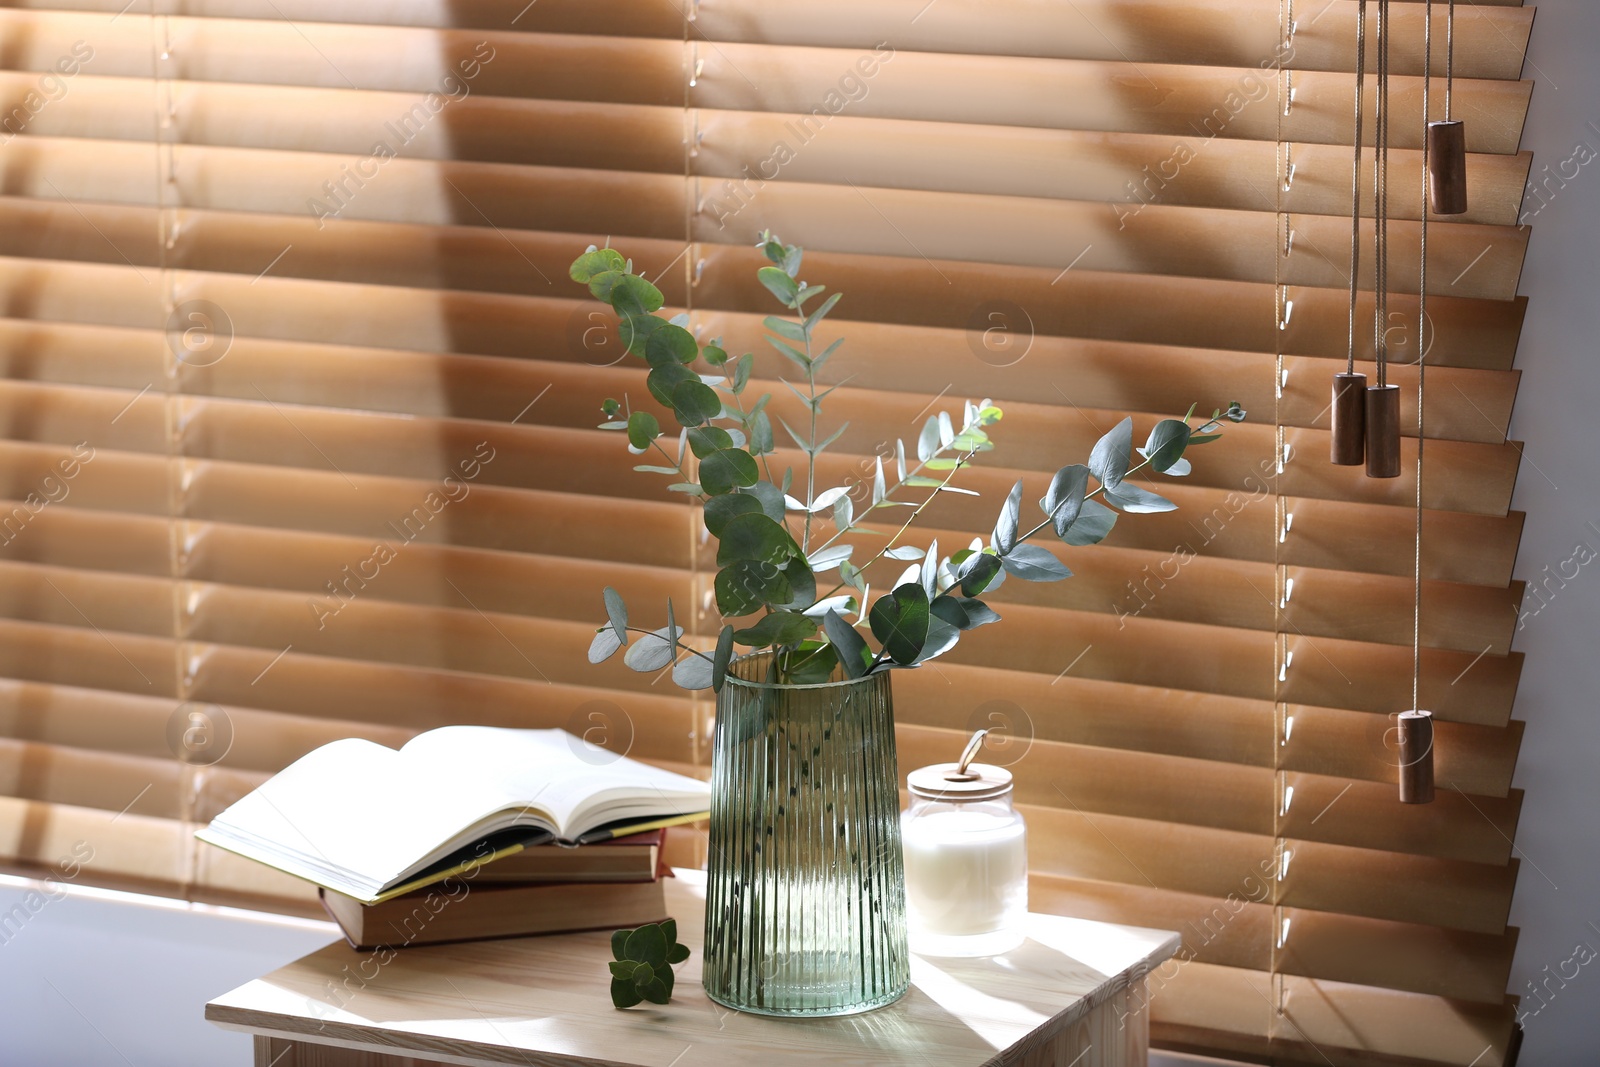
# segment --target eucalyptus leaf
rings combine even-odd
[[[626,259],[617,251],[609,248],[596,250],[592,247],[588,252],[578,257],[569,268],[569,277],[575,282],[586,284],[598,274],[609,272],[624,272]]]
[[[625,1008],[634,1006],[642,1002],[644,998],[631,979],[613,978],[610,987],[610,993],[613,1004],[618,1008]]]
[[[733,561],[719,570],[713,582],[714,592],[719,612],[726,617],[740,617],[756,613],[769,605],[783,605],[795,598],[782,568],[773,563],[750,561]]]
[[[646,341],[644,354],[646,361],[653,366],[673,363],[686,364],[693,363],[700,351],[692,333],[679,326],[668,323],[655,329]]]
[[[624,646],[628,644],[627,629],[628,615],[624,599],[614,588],[608,586],[603,589],[603,600],[608,619],[620,644]]]
[[[832,342],[817,356],[813,360],[811,366],[814,371],[820,371],[833,354],[840,348],[843,343],[844,338],[838,338]]]
[[[787,306],[793,306],[799,290],[794,279],[778,267],[763,267],[758,270],[757,276],[762,285]]]
[[[805,510],[814,513],[821,512],[833,507],[836,502],[847,495],[850,487],[835,487],[822,491],[817,496]]]
[[[790,594],[787,599],[771,604],[776,608],[802,610],[809,607],[815,602],[817,590],[815,575],[805,559],[797,555],[783,567],[783,574],[790,587]]]
[[[1001,621],[1001,617],[983,602],[973,598],[960,598],[960,602],[966,614],[968,622],[966,630]]]
[[[1019,544],[1001,557],[1004,568],[1009,574],[1030,581],[1043,582],[1060,580],[1071,577],[1071,571],[1062,564],[1053,553],[1042,547],[1029,544]]]
[[[916,584],[906,584],[893,589],[875,602],[869,612],[869,623],[872,631],[892,660],[903,665],[916,663],[928,636],[930,613],[929,598],[921,586]]]
[[[625,948],[628,936],[634,932],[632,928],[615,930],[612,934],[610,940],[614,958],[619,961],[626,961]]]
[[[811,450],[812,454],[820,454],[824,451],[840,437],[848,427],[849,423],[845,422],[838,427],[832,433],[814,446]]]
[[[775,449],[770,417],[766,412],[756,412],[749,423],[750,437],[750,451],[756,455],[771,454]]]
[[[759,472],[755,459],[746,451],[733,448],[723,448],[704,457],[701,462],[699,472],[699,481],[705,493],[714,497],[729,493],[734,489],[754,485],[759,479]]]
[[[754,356],[750,353],[746,353],[740,357],[735,366],[731,381],[730,388],[734,394],[741,394],[749,382],[754,363]]]
[[[1023,488],[1023,482],[1020,478],[1015,484],[1003,505],[996,522],[991,542],[998,553],[1003,556],[1010,552],[1017,542],[1020,518],[1020,505]]]
[[[675,416],[682,426],[696,426],[718,416],[723,410],[722,402],[713,389],[695,376],[691,381],[683,381],[673,389],[671,403]]]
[[[871,658],[870,650],[857,630],[835,611],[830,610],[823,616],[822,623],[825,634],[836,650],[838,659],[849,679],[863,677]]]
[[[741,489],[741,493],[753,496],[759,501],[764,514],[781,524],[785,515],[784,493],[776,486],[766,481],[758,481],[752,485]]]
[[[649,979],[642,981],[636,978],[636,986],[643,999],[656,1004],[667,1004],[670,1000],[670,991],[663,980],[656,975],[652,975]]]
[[[659,421],[652,414],[642,411],[635,411],[629,417],[627,425],[629,442],[637,449],[644,450],[660,435]]]
[[[711,688],[713,680],[713,665],[711,660],[703,656],[694,654],[686,654],[673,667],[673,681],[680,687],[687,690],[701,690]]]
[[[933,616],[961,630],[969,628],[970,622],[962,599],[954,596],[942,595],[934,598],[930,605],[930,611]]]
[[[1130,451],[1132,443],[1132,418],[1127,416],[1097,442],[1091,452],[1088,462],[1089,469],[1098,480],[1109,489],[1120,483],[1128,468]]]
[[[703,520],[707,529],[712,536],[720,538],[727,521],[736,515],[762,512],[762,503],[755,495],[741,492],[715,496],[705,502],[703,509]]]
[[[807,558],[807,562],[813,571],[824,571],[832,568],[849,559],[853,550],[852,545],[833,545],[819,550],[813,553]]]
[[[624,663],[632,670],[643,673],[659,671],[672,662],[676,649],[676,641],[683,631],[675,626],[670,633],[665,626],[642,636],[630,645],[624,657]]]
[[[1106,502],[1126,512],[1136,514],[1158,513],[1176,510],[1177,505],[1156,493],[1152,492],[1130,482],[1122,482],[1114,489],[1107,488],[1102,495]]]
[[[1152,468],[1159,473],[1165,473],[1182,458],[1192,432],[1184,421],[1173,419],[1164,419],[1154,426],[1143,450]]]
[[[748,513],[734,516],[724,525],[718,552],[718,565],[724,565],[739,559],[780,564],[799,552],[799,548],[785,528],[765,514]]]
[[[930,615],[928,633],[923,645],[916,658],[916,663],[925,662],[941,655],[957,644],[961,635],[961,629],[936,616]]]
[[[674,363],[670,363],[653,367],[646,379],[646,385],[653,398],[666,407],[672,407],[674,391],[681,385],[688,383],[701,384],[696,374],[687,367]]]
[[[650,337],[665,324],[660,318],[640,311],[623,309],[620,305],[618,309],[619,317],[618,334],[626,349],[631,354],[643,357]]]
[[[602,663],[623,646],[612,627],[606,626],[597,631],[592,641],[587,654],[588,662],[592,664]]]
[[[1090,472],[1086,465],[1074,464],[1061,468],[1054,476],[1039,507],[1050,517],[1053,526],[1059,535],[1075,521],[1082,508],[1087,489]]]
[[[810,442],[784,420],[780,418],[780,423],[800,450],[809,454],[811,451]]]
[[[837,530],[842,533],[851,527],[853,520],[853,501],[847,492],[834,502],[832,518]]]
[[[830,610],[842,613],[855,611],[856,599],[852,594],[843,594],[828,597],[818,601],[805,609],[802,613],[820,621]]]
[[[922,559],[925,554],[924,550],[914,545],[900,545],[883,551],[883,557],[898,561],[909,561]]]
[[[628,935],[624,947],[624,955],[626,959],[655,966],[665,963],[668,945],[660,926],[652,923],[637,928]]]
[[[727,430],[713,426],[697,426],[687,430],[688,444],[696,457],[702,459],[718,450],[734,447],[736,442]]]
[[[815,648],[795,652],[789,657],[788,672],[791,683],[800,685],[825,683],[829,680],[838,664],[837,650],[832,645],[823,645]]]
[[[734,627],[726,624],[720,632],[717,645],[713,657],[713,667],[712,688],[719,693],[723,686],[734,647]],[[669,954],[669,962],[681,962],[670,958],[677,949],[682,949],[682,958],[687,959],[688,949],[684,946],[678,945]]]
[[[806,329],[800,324],[782,317],[769,315],[763,319],[763,326],[782,337],[794,342],[805,343],[807,339]]]
[[[795,644],[817,632],[817,622],[801,613],[789,611],[772,611],[761,619],[755,626],[736,631],[733,639],[740,644],[758,647],[789,645]]]
[[[1078,517],[1065,532],[1058,531],[1060,537],[1066,544],[1081,547],[1099,543],[1109,534],[1117,519],[1116,512],[1094,500],[1086,500]]]
[[[814,366],[809,360],[805,353],[779,338],[768,336],[764,339],[781,354],[794,363],[803,371],[812,370]]]
[[[808,329],[812,328],[830,313],[833,308],[842,297],[843,293],[834,293],[825,300],[817,309],[806,316],[806,325]]]
[[[925,423],[919,435],[917,445],[917,453],[919,460],[926,461],[935,456],[940,449],[939,432],[939,425],[937,417],[931,415]]]
[[[974,555],[965,561],[956,572],[960,580],[962,592],[967,596],[976,596],[998,586],[1002,579],[1002,564],[999,557],[986,551]]]
[[[936,581],[939,563],[937,538],[931,544],[922,561],[919,578],[920,582],[930,600],[936,595]]]
[[[653,312],[661,309],[662,299],[660,290],[636,274],[625,274],[611,289],[608,298],[602,298],[620,312]],[[594,290],[594,283],[590,283],[590,290]]]

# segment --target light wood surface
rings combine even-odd
[[[817,1063],[961,1067],[1002,1062],[1041,1067],[1145,1064],[1147,1053],[1146,973],[1174,955],[1180,938],[1169,932],[1033,914],[1026,945],[1001,957],[966,961],[913,957],[911,991],[894,1006],[858,1016],[818,1020],[775,1019],[729,1011],[704,996],[699,980],[704,874],[681,870],[668,885],[668,903],[693,954],[680,968],[672,1003],[618,1011],[609,1004],[608,935],[589,933],[362,954],[336,943],[209,1002],[205,1016],[217,1025],[256,1034],[256,1063],[283,1066],[416,1063],[514,1063],[543,1067],[622,1064],[711,1067],[761,1061],[765,1067]]]

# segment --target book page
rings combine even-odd
[[[465,774],[495,782],[518,806],[534,806],[548,813],[561,837],[572,839],[597,825],[623,817],[664,815],[707,810],[710,792],[705,783],[610,753],[559,729],[527,730],[451,725],[412,738],[402,750],[403,758],[434,767],[454,781]]]
[[[479,777],[469,773],[443,775],[383,746],[361,739],[347,739],[327,744],[301,758],[218,816],[212,829],[300,856],[314,867],[348,872],[382,884],[456,836],[465,828],[506,807],[509,798],[490,776]]]

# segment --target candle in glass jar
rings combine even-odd
[[[901,819],[911,950],[927,955],[956,956],[993,955],[1014,948],[1024,940],[1027,909],[1026,827],[1011,802],[1011,774],[1002,768],[981,764],[941,764],[916,770],[907,778],[913,801]]]

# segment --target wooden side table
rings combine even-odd
[[[707,999],[699,985],[704,891],[704,873],[682,870],[668,885],[668,905],[693,956],[680,968],[672,1003],[617,1011],[609,1001],[609,935],[597,932],[363,953],[338,942],[209,1002],[205,1017],[221,1027],[254,1033],[256,1067],[429,1067],[436,1064],[518,1064],[527,1067],[722,1067],[828,1065],[963,1067],[1001,1063],[1023,1067],[1131,1067],[1148,1062],[1147,972],[1173,956],[1181,943],[1174,933],[1037,914],[1030,916],[1029,942],[1002,957],[968,960],[912,957],[912,988],[898,1003],[875,1012],[833,1019],[789,1020],[733,1012]]]

